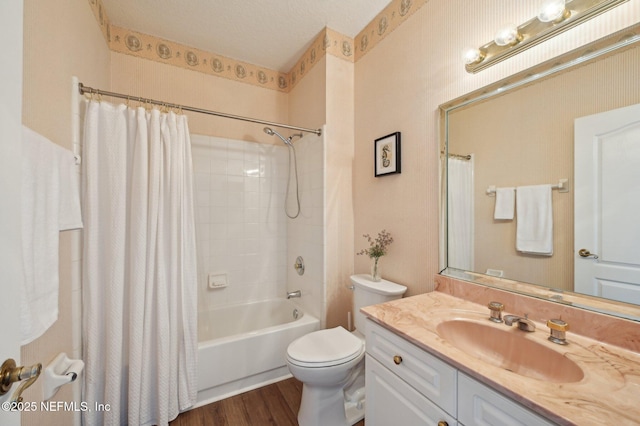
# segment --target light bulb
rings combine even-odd
[[[466,47],[462,52],[462,59],[465,65],[468,65],[480,62],[484,59],[485,56],[480,49],[472,47]]]
[[[514,45],[518,43],[523,37],[519,34],[517,26],[514,24],[509,24],[501,29],[497,32],[494,38],[495,43],[499,46]]]
[[[542,22],[559,22],[563,20],[571,14],[566,8],[566,0],[548,0],[543,3],[538,15],[538,19]]]

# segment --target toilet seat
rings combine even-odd
[[[317,368],[333,366],[346,363],[356,358],[362,354],[364,350],[364,344],[362,340],[352,334],[340,326],[335,328],[316,331],[303,336],[299,338],[290,344],[287,351],[287,357],[288,361],[300,367]]]

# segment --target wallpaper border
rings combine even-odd
[[[111,24],[101,0],[88,0],[110,50],[116,52],[142,58],[257,86],[287,93],[327,54],[354,63],[365,55],[429,0],[394,0],[380,13],[353,39],[327,27],[320,32],[289,72],[284,73],[163,39],[159,37],[116,26]]]

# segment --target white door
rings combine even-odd
[[[3,42],[2,77],[0,81],[0,154],[0,305],[2,306],[0,328],[0,365],[8,358],[13,358],[18,364],[20,360],[19,332],[19,295],[18,290],[22,284],[21,226],[20,216],[21,132],[22,76],[23,0],[13,0],[0,2],[0,38]],[[0,425],[15,426],[20,424],[19,412],[7,412],[4,405],[0,409]],[[17,388],[15,384],[8,393],[0,397],[0,402],[6,402],[7,397]]]
[[[575,156],[575,240],[575,291],[582,293],[640,305],[640,104],[576,119],[574,144]]]

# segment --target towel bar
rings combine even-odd
[[[569,179],[559,179],[558,183],[550,186],[553,189],[557,189],[558,191],[559,192],[564,193],[569,192]],[[495,195],[496,191],[496,185],[492,185],[487,188],[486,193],[488,195]]]

